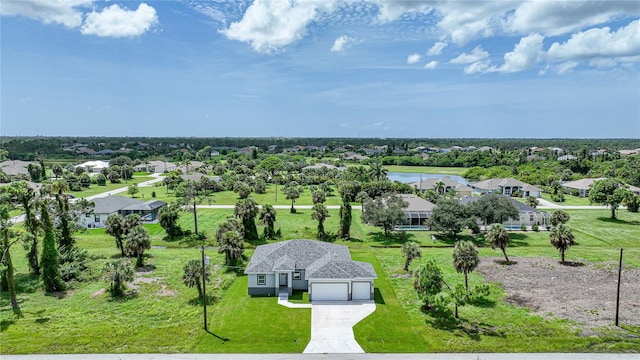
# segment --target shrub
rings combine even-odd
[[[527,227],[524,225],[522,225],[520,229],[522,230],[520,231],[527,231]]]
[[[540,231],[539,230],[539,226],[537,224],[533,224],[532,226],[532,230],[536,232]]]
[[[153,190],[151,194],[152,198],[156,198],[156,192],[154,191]]]

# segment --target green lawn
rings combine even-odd
[[[121,183],[112,183],[108,181],[105,186],[98,186],[97,184],[93,184],[88,188],[76,192],[70,191],[69,193],[73,195],[77,198],[83,198],[105,192],[129,186],[129,185],[136,184],[153,179],[153,177],[147,176],[135,176],[131,179],[126,182],[122,181]]]
[[[433,174],[454,175],[458,175],[462,176],[468,168],[458,167],[442,167],[420,166],[410,166],[388,165],[383,166],[390,172],[401,172],[414,173]]]
[[[20,245],[12,248],[22,314],[20,318],[11,313],[7,291],[0,296],[1,324],[0,342],[2,354],[35,353],[121,353],[161,352],[250,353],[301,352],[310,339],[310,311],[306,309],[290,309],[277,305],[274,297],[250,297],[246,295],[246,276],[221,266],[223,258],[213,249],[206,250],[216,270],[206,291],[211,297],[208,310],[210,334],[202,331],[202,307],[197,298],[197,291],[182,285],[182,267],[190,259],[199,259],[200,253],[196,247],[202,243],[187,239],[167,241],[161,226],[147,225],[153,244],[147,262],[154,268],[138,276],[148,279],[140,284],[135,294],[116,301],[100,291],[108,285],[101,277],[100,270],[106,260],[118,256],[113,239],[100,228],[77,234],[79,245],[87,250],[92,257],[86,281],[75,283],[72,289],[59,298],[43,294],[37,280],[28,275],[24,249]],[[607,336],[594,337],[580,336],[570,322],[545,319],[505,302],[503,290],[493,284],[487,301],[461,307],[459,322],[422,313],[409,277],[401,270],[403,259],[399,246],[406,238],[418,241],[422,246],[423,260],[433,258],[438,261],[449,281],[463,281],[450,265],[452,238],[431,239],[432,232],[412,232],[386,239],[379,228],[362,225],[359,211],[354,211],[351,241],[336,241],[350,247],[353,259],[371,262],[377,271],[376,294],[377,311],[354,327],[355,337],[367,352],[382,352],[551,351],[627,351],[640,348],[638,329],[632,327],[623,337],[607,331]],[[616,262],[620,247],[625,247],[625,264],[640,267],[640,215],[619,211],[619,220],[611,221],[607,210],[568,210],[572,218],[568,224],[576,236],[577,245],[569,249],[566,259],[575,261]],[[548,232],[512,232],[509,256],[541,256],[558,259],[558,252],[550,246]],[[317,223],[310,218],[310,209],[291,214],[286,210],[278,210],[278,224],[285,239],[314,237]],[[199,230],[208,236],[207,244],[212,245],[217,224],[232,214],[233,210],[199,209]],[[332,210],[326,224],[327,230],[335,232],[338,226],[338,211]],[[186,212],[179,221],[184,229],[193,229],[193,216]],[[481,256],[501,256],[500,252],[485,246],[481,248]],[[482,276],[474,273],[469,277],[473,285],[482,282]],[[475,239],[482,246],[482,239],[463,233],[464,238]],[[256,243],[247,245],[249,254]],[[306,301],[304,292],[297,301]],[[411,267],[419,265],[420,258]]]
[[[585,197],[578,197],[571,195],[565,194],[565,201],[563,202],[555,202],[551,200],[551,195],[546,193],[542,193],[542,198],[551,202],[559,205],[570,206],[584,206],[597,205],[595,204],[590,203],[589,199]]]

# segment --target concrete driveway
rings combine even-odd
[[[373,300],[368,301],[312,301],[311,339],[303,353],[364,353],[364,351],[355,339],[352,327],[360,321],[375,311],[376,306]]]

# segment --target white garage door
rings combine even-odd
[[[369,282],[354,282],[352,285],[352,299],[355,300],[370,300],[370,286],[371,286]]]
[[[339,300],[344,301],[348,300],[348,283],[333,283],[329,284],[321,283],[313,283],[312,286],[312,301],[335,301]]]

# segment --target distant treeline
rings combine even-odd
[[[128,156],[141,159],[164,155],[178,148],[200,149],[209,146],[214,149],[232,149],[254,146],[266,153],[270,147],[277,152],[297,145],[304,146],[326,146],[329,151],[340,147],[351,146],[355,148],[387,145],[393,149],[410,149],[420,146],[442,148],[457,146],[466,147],[473,146],[477,147],[488,146],[502,151],[506,151],[534,147],[559,147],[568,152],[576,152],[582,150],[606,149],[610,151],[640,148],[640,139],[505,139],[455,138],[432,139],[416,138],[294,138],[270,137],[258,138],[222,137],[218,138],[172,137],[153,138],[149,137],[0,137],[0,147],[6,150],[10,159],[33,160],[39,157],[74,158],[80,156],[64,149],[71,146],[82,144],[95,151],[127,148],[130,152]]]

